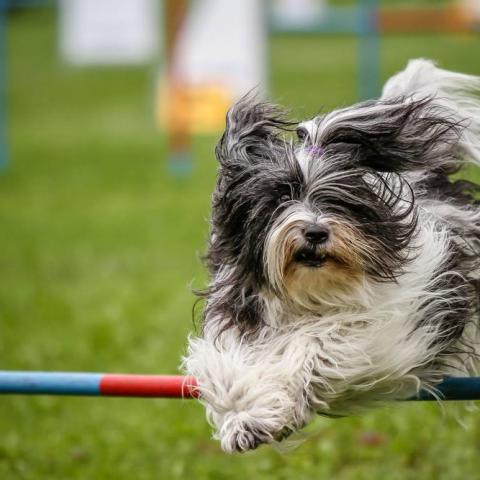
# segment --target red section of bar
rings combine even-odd
[[[199,394],[196,381],[193,377],[178,376],[172,375],[144,375],[122,374],[106,374],[101,378],[100,385],[100,394],[106,396],[156,397],[161,398],[197,398]]]

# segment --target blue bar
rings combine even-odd
[[[36,372],[14,371],[0,371],[0,394],[40,394],[63,395],[83,395],[87,396],[100,395],[100,381],[103,374],[93,373]]]
[[[480,400],[480,377],[451,377],[446,379],[435,388],[439,399],[444,400],[458,400],[456,401],[465,400]],[[427,401],[436,400],[435,396],[425,391],[421,391],[413,400]]]

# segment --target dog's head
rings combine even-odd
[[[217,187],[213,199],[213,228],[209,258],[213,272],[227,265],[235,271],[236,282],[243,285],[243,298],[248,300],[249,292],[262,291],[279,298],[295,308],[315,310],[320,305],[335,305],[351,297],[352,290],[363,284],[366,278],[378,282],[395,280],[416,253],[410,246],[416,230],[417,214],[411,179],[421,180],[422,171],[434,164],[436,169],[450,169],[455,163],[453,147],[458,136],[458,126],[426,99],[417,101],[401,98],[390,101],[369,101],[295,125],[286,121],[280,108],[246,98],[233,107],[227,116],[227,127],[215,151],[220,165]],[[296,128],[296,139],[287,139],[285,132]]]

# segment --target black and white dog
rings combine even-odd
[[[480,78],[438,69],[428,60],[415,60],[386,83],[381,98],[334,111],[297,125],[298,141],[287,140],[292,126],[277,107],[245,97],[228,112],[226,129],[215,151],[220,165],[213,204],[207,261],[212,280],[204,294],[206,301],[201,337],[190,339],[184,369],[196,378],[207,413],[225,452],[244,451],[279,440],[304,426],[315,413],[340,417],[389,400],[409,398],[421,389],[433,390],[445,375],[472,375],[476,373],[476,354],[480,350],[479,335],[480,210],[473,194],[480,188],[470,182],[450,177],[468,162],[480,163],[480,113]]]

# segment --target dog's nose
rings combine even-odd
[[[321,225],[308,225],[304,230],[304,235],[307,241],[313,244],[319,244],[323,243],[327,241],[329,237],[329,230],[327,226]]]

